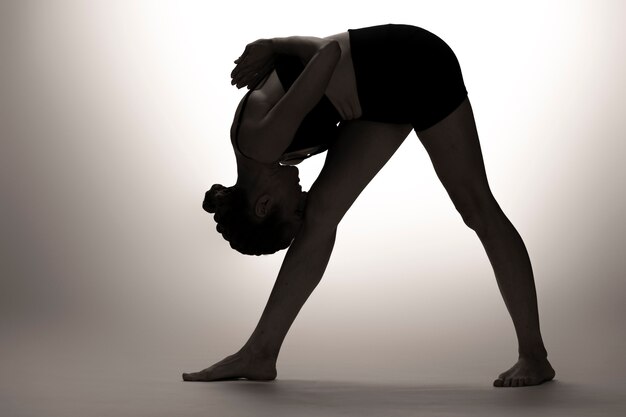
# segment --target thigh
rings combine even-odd
[[[420,140],[427,151],[437,175],[455,204],[475,203],[477,199],[491,196],[486,174],[480,143],[469,98],[466,98],[460,106],[444,119],[432,127],[423,131],[416,132]]]
[[[347,121],[341,128],[338,137],[332,144],[328,151],[324,165],[319,175],[310,190],[307,203],[307,218],[313,217],[314,221],[321,222],[331,227],[335,227],[362,191],[392,156],[412,130],[412,126],[408,124],[393,124],[359,120]]]

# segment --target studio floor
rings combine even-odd
[[[576,367],[559,365],[557,379],[541,386],[518,388],[495,388],[491,386],[492,373],[477,366],[475,376],[465,368],[455,371],[452,367],[409,373],[410,378],[396,378],[393,374],[364,376],[355,372],[342,375],[309,367],[296,355],[288,356],[279,366],[279,379],[270,382],[232,381],[205,383],[182,382],[179,374],[205,358],[186,357],[175,349],[160,356],[149,350],[99,349],[86,345],[82,346],[57,338],[55,344],[40,337],[38,343],[33,339],[6,344],[1,360],[3,369],[0,381],[0,414],[4,417],[119,417],[134,416],[167,417],[222,416],[226,417],[301,416],[431,416],[522,416],[539,415],[552,417],[567,416],[623,416],[626,411],[626,383],[618,378],[588,371],[576,372]]]
[[[543,386],[514,389],[497,389],[481,383],[468,384],[438,383],[384,383],[357,381],[306,380],[286,378],[267,383],[243,381],[228,381],[216,383],[184,383],[173,378],[160,377],[156,374],[121,380],[96,376],[56,380],[49,374],[38,382],[39,392],[11,392],[10,387],[2,387],[10,396],[4,400],[2,415],[9,417],[44,416],[48,417],[99,416],[233,416],[467,416],[524,416],[528,415],[561,416],[623,416],[626,409],[624,387],[598,383],[588,384],[581,381],[554,381]]]

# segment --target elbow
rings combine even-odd
[[[340,59],[341,53],[341,49],[340,45],[338,41],[333,39],[334,40],[329,40],[327,44],[323,46],[323,50],[334,58],[338,61]]]

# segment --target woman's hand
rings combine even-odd
[[[231,84],[239,88],[246,86],[251,87],[265,77],[269,71],[273,70],[274,66],[274,48],[270,39],[259,39],[247,45],[242,55],[235,61],[236,66],[231,74]]]

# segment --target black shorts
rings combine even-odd
[[[411,123],[416,131],[425,130],[443,119],[459,106],[466,97],[467,93],[458,61],[454,53],[444,41],[427,30],[414,26],[399,24],[389,24],[356,29],[348,29],[359,100],[363,113],[361,119],[393,123]]]

